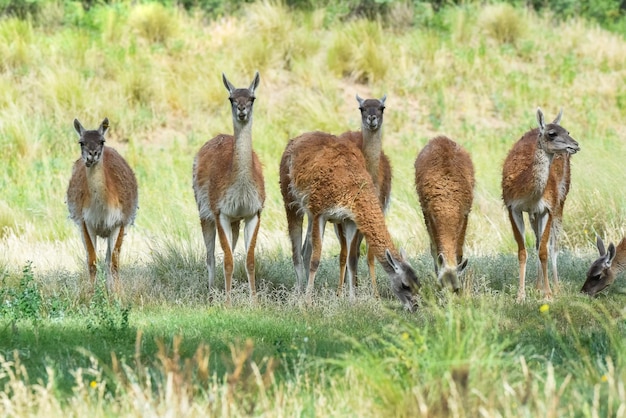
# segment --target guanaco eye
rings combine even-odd
[[[550,138],[551,139],[553,139],[557,137],[557,133],[554,131],[550,131],[549,130],[548,135]]]

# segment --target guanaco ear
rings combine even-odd
[[[386,249],[385,252],[386,260],[389,265],[393,268],[396,274],[398,274],[402,273],[402,270],[399,261],[395,259],[389,250],[390,249]]]
[[[555,124],[559,124],[563,114],[563,109],[561,108],[559,113],[556,117],[552,123]]]
[[[78,119],[75,118],[74,121],[74,127],[79,136],[83,136],[82,135],[85,130],[81,123],[80,123]]]
[[[457,267],[457,275],[459,275],[463,273],[466,268],[468,264],[468,259],[465,259],[461,261],[461,262]]]
[[[250,93],[254,96],[254,92],[258,86],[260,81],[260,76],[258,71],[257,71],[253,80],[249,88]]]
[[[359,107],[363,107],[364,100],[357,94],[356,95],[356,99],[359,104]]]
[[[446,261],[444,256],[443,253],[439,253],[439,254],[437,257],[437,265],[439,270],[444,269],[446,265]]]
[[[105,135],[105,134],[108,130],[109,126],[109,122],[108,118],[105,117],[100,126],[98,129],[99,134],[103,136]]]
[[[380,101],[384,108],[385,102],[387,97],[386,94],[380,99]]]
[[[607,259],[605,262],[605,266],[608,268],[610,267],[614,258],[616,254],[616,249],[613,243],[610,243],[608,248]]]
[[[537,111],[537,116],[536,114],[539,130],[542,136],[545,131],[545,126],[546,128],[545,122],[544,115],[541,109],[538,106]]]
[[[222,77],[224,85],[229,93],[230,95],[235,89],[235,88],[229,81],[226,77],[224,73],[222,73]]]
[[[606,252],[603,241],[599,235],[598,234],[596,244],[599,251],[599,255],[603,257]]]

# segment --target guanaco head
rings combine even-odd
[[[222,74],[224,84],[229,93],[229,99],[232,108],[233,120],[238,121],[243,124],[244,124],[250,120],[252,113],[255,97],[254,93],[259,84],[260,78],[258,71],[257,71],[253,80],[249,88],[235,88],[226,77],[225,74]]]
[[[385,106],[386,94],[380,100],[376,99],[361,99],[357,93],[356,99],[359,104],[359,109],[361,113],[363,128],[372,131],[376,131],[382,126],[383,120],[383,113]]]
[[[553,122],[546,124],[543,113],[539,107],[537,110],[537,119],[539,130],[539,137],[538,139],[539,145],[547,154],[563,154],[565,153],[574,154],[580,150],[579,144],[570,136],[568,131],[563,128],[559,123],[563,112],[562,108]]]
[[[461,290],[461,284],[459,278],[467,266],[469,260],[465,259],[463,260],[456,266],[447,264],[445,257],[441,252],[437,258],[437,273],[439,285],[443,288],[448,288],[457,293]]]
[[[598,235],[597,240],[597,246],[600,257],[593,262],[587,274],[586,280],[581,289],[581,292],[593,297],[598,293],[613,283],[615,279],[615,274],[611,266],[616,254],[616,249],[613,243],[609,243],[608,252],[605,249],[602,239]]]
[[[87,168],[90,167],[100,161],[102,154],[105,140],[104,136],[109,127],[109,123],[108,118],[105,118],[97,130],[86,130],[76,118],[74,121],[74,127],[79,136],[79,143],[81,147],[81,156]]]
[[[396,259],[387,248],[385,252],[386,259],[389,269],[385,269],[389,274],[392,291],[405,307],[407,309],[412,312],[415,310],[416,302],[416,296],[420,286],[420,283],[414,270],[406,261],[406,255],[402,249],[400,252],[401,259]]]

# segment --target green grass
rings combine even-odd
[[[85,10],[70,3],[49,4],[36,20],[0,19],[0,216],[0,416],[143,416],[147,415],[226,416],[254,415],[285,416],[624,416],[625,322],[623,278],[594,301],[577,294],[595,252],[595,234],[615,243],[625,234],[624,143],[626,40],[578,19],[562,21],[501,5],[450,7],[431,13],[390,14],[378,21],[353,20],[338,24],[338,10],[294,11],[276,2],[251,3],[236,15],[212,21],[199,14],[152,4],[111,3]],[[423,283],[420,308],[414,316],[404,312],[389,291],[383,270],[378,266],[380,300],[371,298],[364,265],[356,304],[336,296],[338,244],[329,229],[312,307],[296,291],[283,206],[278,187],[278,162],[288,138],[316,129],[337,133],[360,128],[356,96],[387,97],[383,145],[393,167],[392,201],[387,223],[393,237],[405,250]],[[233,129],[221,72],[237,86],[248,86],[256,69],[260,71],[253,132],[254,147],[264,165],[267,196],[257,248],[258,303],[250,304],[241,251],[237,251],[232,308],[226,307],[219,253],[215,293],[208,295],[204,249],[191,188],[191,167],[194,155],[206,140]],[[565,208],[559,270],[563,283],[557,298],[548,305],[535,290],[536,252],[529,252],[526,304],[514,304],[518,278],[516,248],[500,196],[501,163],[515,140],[534,125],[537,105],[549,116],[564,108],[563,123],[583,150],[573,157],[572,186]],[[107,142],[119,150],[135,170],[140,188],[140,207],[134,227],[126,235],[121,258],[122,293],[116,299],[88,292],[82,244],[63,202],[72,164],[80,155],[72,122],[76,116],[87,128],[96,127],[106,115],[112,121]],[[478,177],[466,244],[469,264],[464,293],[458,298],[436,291],[428,240],[413,183],[413,162],[424,144],[438,133],[448,135],[470,150]]]

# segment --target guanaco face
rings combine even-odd
[[[231,104],[233,116],[233,119],[243,124],[244,123],[248,122],[249,118],[252,114],[253,106],[255,99],[254,93],[260,81],[259,73],[257,72],[253,81],[248,89],[242,88],[235,88],[229,81],[223,73],[223,82],[229,93],[229,100]]]
[[[380,100],[374,99],[367,99],[365,100],[356,95],[356,98],[359,104],[359,109],[361,113],[363,127],[372,131],[378,130],[383,125],[383,114],[385,107],[386,94]]]
[[[103,152],[105,140],[104,136],[109,127],[109,122],[108,118],[105,118],[97,130],[86,130],[76,118],[74,121],[74,127],[80,138],[79,142],[81,149],[81,157],[87,167],[90,167],[102,160],[101,159]]]
[[[537,113],[537,117],[539,128],[539,132],[538,145],[548,154],[561,154],[563,153],[574,154],[580,150],[579,145],[570,135],[568,131],[559,124],[562,116],[563,111],[561,110],[553,122],[546,125],[543,114],[539,108]]]
[[[611,285],[615,280],[617,275],[625,269],[624,260],[626,257],[626,238],[622,239],[617,248],[613,243],[609,243],[608,251],[606,251],[602,240],[598,235],[597,240],[597,246],[599,253],[599,258],[594,261],[587,273],[586,281],[580,291],[592,297]]]

